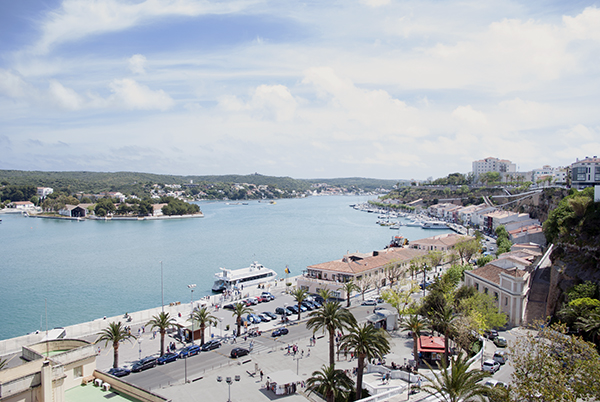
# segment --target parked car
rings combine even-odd
[[[249,297],[245,300],[248,302],[252,305],[257,305],[258,303],[258,301],[256,297]]]
[[[291,314],[298,314],[298,310],[299,311],[297,306],[295,305],[289,305],[291,306],[287,306],[287,310],[289,310],[293,313]]]
[[[487,372],[489,372],[493,374],[499,370],[500,368],[500,363],[494,360],[491,359],[485,360],[482,365],[482,371]]]
[[[263,296],[261,295],[256,298],[259,303],[262,303],[267,302],[271,300],[269,297]]]
[[[271,335],[273,337],[275,337],[288,334],[289,332],[289,330],[287,328],[283,327],[274,330]]]
[[[265,314],[263,313],[259,313],[261,314],[256,315],[260,318],[261,322],[267,322],[271,321],[271,318]]]
[[[262,297],[266,297],[270,299],[270,300],[274,300],[275,298],[273,294],[269,292],[263,291],[261,295]]]
[[[506,338],[499,336],[495,338],[494,337],[493,343],[498,347],[505,347],[507,346],[507,342]]]
[[[138,372],[154,367],[158,364],[157,362],[157,358],[155,357],[147,357],[138,361],[132,365],[131,372]]]
[[[317,308],[316,307],[311,301],[306,300],[302,302],[302,305],[306,307],[307,309],[311,311]]]
[[[505,364],[508,359],[508,354],[503,350],[499,350],[501,351],[496,351],[494,354],[493,359],[502,365],[503,364]]]
[[[231,358],[236,358],[247,355],[249,354],[249,350],[243,348],[237,347],[233,349],[232,349],[230,353]]]
[[[377,304],[377,302],[376,301],[372,299],[369,299],[362,302],[361,305],[366,306],[376,306]]]
[[[419,285],[420,289],[422,290],[426,289],[433,284],[433,282],[427,281],[425,282],[421,282]]]
[[[287,308],[285,309],[282,307],[277,307],[275,311],[275,313],[279,315],[284,315],[282,314],[288,315],[288,316],[293,314],[293,312]]]
[[[250,314],[247,314],[247,318],[248,322],[252,323],[253,324],[257,324],[261,322],[261,319],[256,315],[252,313],[248,313]]]
[[[222,343],[216,340],[210,340],[202,345],[201,350],[204,351],[208,351],[216,349],[220,347]]]
[[[484,332],[484,336],[490,340],[494,340],[498,335],[498,334],[497,330],[493,329],[489,330],[487,330]]]
[[[267,316],[271,319],[273,320],[278,318],[278,317],[275,313],[267,311],[266,311],[261,314],[263,314]]]
[[[116,377],[123,377],[128,375],[132,372],[130,370],[123,368],[110,368],[107,373]]]
[[[166,352],[168,353],[166,353],[157,359],[158,364],[162,365],[163,364],[164,364],[177,360],[178,356],[176,353]]]
[[[199,345],[191,345],[181,349],[178,355],[179,358],[183,358],[192,356],[197,355],[200,351],[201,350]]]

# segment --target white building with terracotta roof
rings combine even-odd
[[[492,295],[497,300],[499,310],[507,315],[509,325],[514,326],[521,325],[525,317],[527,298],[529,291],[529,282],[530,274],[528,270],[529,262],[523,259],[512,256],[508,256],[505,258],[495,260],[482,267],[469,271],[464,271],[465,277],[464,281],[466,286],[473,286],[480,292]]]
[[[332,292],[332,296],[342,299],[346,298],[346,294],[341,288],[344,282],[360,280],[365,276],[370,277],[374,280],[381,280],[383,286],[385,282],[385,269],[387,264],[393,263],[399,266],[401,271],[406,275],[412,259],[427,254],[423,251],[409,248],[394,248],[368,253],[355,253],[346,255],[341,259],[309,266],[306,271],[297,281],[297,286],[304,289],[310,293],[316,293],[323,288]]]
[[[415,249],[427,251],[440,251],[444,252],[453,249],[456,245],[458,243],[465,240],[471,239],[474,237],[453,233],[448,233],[413,241],[410,242],[410,247]]]

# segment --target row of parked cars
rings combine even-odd
[[[159,357],[146,357],[134,363],[130,369],[124,368],[111,368],[107,373],[117,377],[122,377],[128,375],[132,372],[138,372],[164,364],[172,362],[180,358],[185,358],[199,354],[202,351],[208,351],[219,348],[221,346],[221,342],[214,340],[210,340],[201,346],[196,344],[187,346],[181,349],[176,353],[172,352],[168,352]]]
[[[275,298],[273,294],[265,291],[260,296],[254,297],[250,297],[243,299],[237,301],[223,306],[224,309],[234,310],[235,306],[238,304],[242,304],[248,307],[261,303],[265,303],[274,300]]]

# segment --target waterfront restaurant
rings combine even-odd
[[[386,270],[391,266],[397,267],[398,277],[407,277],[411,259],[424,255],[426,251],[409,248],[394,247],[379,251],[374,251],[370,253],[354,253],[345,255],[341,259],[309,266],[303,274],[297,281],[297,286],[311,293],[317,293],[322,289],[329,290],[334,298],[345,299],[347,295],[342,288],[342,284],[349,281],[359,281],[364,278],[368,278],[373,281],[378,281],[380,286],[384,286],[388,277]]]

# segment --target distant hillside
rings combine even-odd
[[[256,185],[268,185],[282,190],[287,193],[291,192],[302,193],[310,189],[312,183],[327,183],[328,185],[365,191],[371,191],[378,188],[390,189],[398,182],[393,180],[384,180],[361,178],[322,179],[314,180],[301,180],[288,177],[276,177],[257,174],[244,175],[202,176],[187,176],[167,175],[133,172],[59,172],[0,170],[0,183],[4,186],[33,186],[50,187],[58,191],[73,193],[79,192],[88,193],[97,193],[105,191],[119,191],[125,194],[134,194],[139,195],[148,194],[153,184],[184,185],[193,183],[197,185],[223,183],[227,184],[240,183],[246,183]]]

